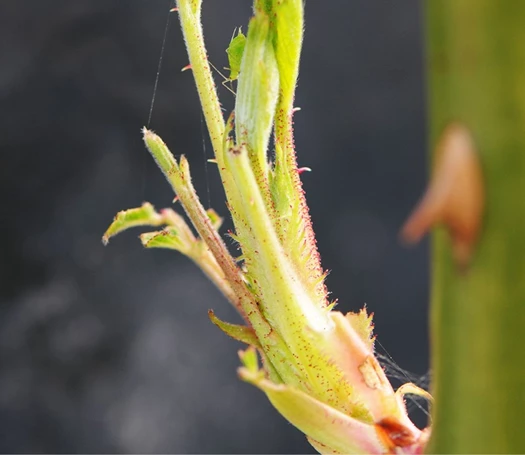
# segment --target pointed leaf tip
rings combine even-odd
[[[238,372],[242,379],[252,383],[259,379],[264,378],[264,372],[259,369],[259,365],[257,356],[257,352],[254,346],[250,346],[245,350],[238,350],[239,357],[244,367],[239,368]]]
[[[143,128],[143,139],[146,146],[157,164],[168,180],[169,180],[170,176],[178,167],[176,160],[165,143],[160,137],[150,130]]]
[[[259,348],[260,344],[255,334],[254,330],[250,327],[225,322],[218,318],[212,310],[208,310],[208,315],[213,324],[214,324],[230,337],[240,342],[244,343],[248,345],[254,346]]]
[[[357,333],[366,345],[372,350],[374,346],[375,336],[373,336],[373,331],[374,325],[372,320],[373,318],[373,313],[368,314],[365,306],[357,313],[349,312],[344,316],[350,323],[353,328]]]

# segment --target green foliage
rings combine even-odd
[[[148,225],[153,226],[158,226],[165,223],[164,219],[155,211],[153,206],[149,203],[145,203],[140,207],[119,212],[115,217],[113,222],[107,230],[103,237],[103,243],[107,244],[110,238],[123,231],[133,227],[144,226]]]

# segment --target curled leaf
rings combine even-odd
[[[140,226],[158,226],[164,224],[164,218],[156,212],[154,208],[151,204],[146,202],[141,207],[120,211],[115,217],[112,223],[103,236],[102,240],[104,244],[108,243],[110,238],[127,229]]]

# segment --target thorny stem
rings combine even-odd
[[[435,231],[433,238],[431,318],[433,384],[432,388],[436,403],[433,413],[433,432],[427,451],[432,454],[522,454],[525,450],[525,435],[523,431],[525,346],[523,338],[525,323],[525,214],[523,200],[525,192],[525,26],[525,2],[507,2],[496,0],[426,0],[426,9],[430,135],[433,144],[437,143],[449,122],[461,122],[469,131],[481,164],[486,201],[479,242],[469,259],[468,268],[458,269],[448,234],[442,229]]]

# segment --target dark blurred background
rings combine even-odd
[[[0,1],[0,186],[2,198],[0,233],[0,451],[18,453],[311,453],[304,436],[276,413],[261,392],[237,379],[237,345],[209,322],[206,309],[213,308],[224,320],[239,321],[222,297],[191,262],[174,252],[142,249],[135,230],[119,236],[104,249],[99,239],[117,211],[149,201],[160,208],[171,205],[172,192],[142,145],[140,131],[147,121],[169,4],[169,0]],[[305,41],[296,104],[303,109],[295,117],[296,143],[300,165],[313,168],[303,179],[324,267],[332,271],[326,282],[341,311],[357,310],[366,303],[374,314],[379,341],[401,368],[419,375],[428,371],[427,338],[428,267],[427,244],[409,250],[398,243],[398,229],[423,190],[426,177],[421,2],[410,0],[307,0]],[[198,192],[221,214],[227,214],[214,165],[205,167],[204,156],[211,156],[191,72],[179,72],[188,63],[176,15],[172,16],[151,124],[176,154],[187,153]],[[234,27],[247,24],[252,0],[204,0],[203,18],[210,59],[219,68],[227,65],[225,51]],[[231,108],[234,96],[220,88],[225,108]]]

